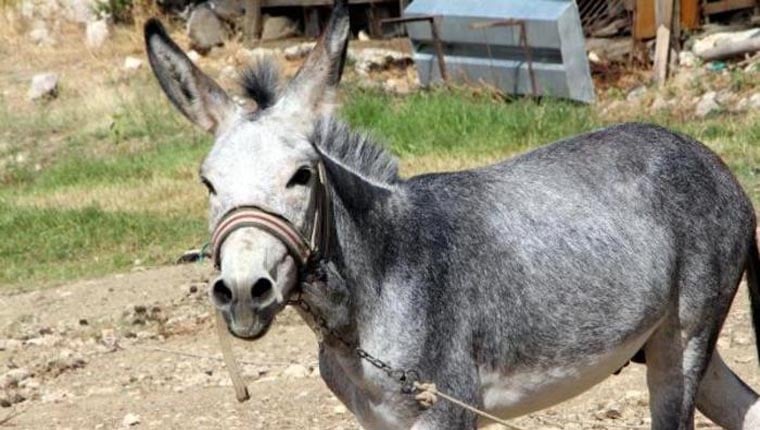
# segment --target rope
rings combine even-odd
[[[239,402],[244,402],[250,399],[247,388],[242,378],[234,356],[227,331],[227,326],[219,310],[215,312],[216,319],[215,323],[225,364],[234,387],[236,393],[236,397]]]
[[[434,383],[424,383],[414,382],[414,388],[421,392],[416,397],[417,400],[424,405],[428,405],[430,406],[437,401],[437,397],[440,397],[456,405],[497,423],[509,429],[516,430],[526,430],[521,427],[511,424],[504,420],[474,407],[451,396],[438,390]]]

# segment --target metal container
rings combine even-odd
[[[468,83],[482,83],[496,87],[509,94],[533,94],[532,81],[536,86],[536,95],[567,98],[589,103],[594,101],[594,90],[584,44],[584,38],[578,10],[573,0],[414,0],[405,10],[404,17],[436,16],[449,80]],[[407,30],[415,50],[414,59],[423,85],[441,81],[430,25],[426,22],[407,23]],[[524,28],[527,47],[521,41],[521,28]],[[497,26],[506,20],[512,21],[505,26]]]

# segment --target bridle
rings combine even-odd
[[[218,271],[221,267],[221,248],[226,239],[237,229],[253,227],[264,231],[276,238],[284,245],[300,269],[308,267],[312,262],[328,258],[330,247],[331,211],[330,197],[324,165],[320,160],[317,164],[316,184],[312,200],[313,206],[309,211],[311,215],[310,224],[308,218],[304,229],[308,236],[303,232],[299,231],[290,220],[279,214],[256,205],[244,205],[233,208],[222,217],[213,231],[211,239],[212,255],[214,266]]]

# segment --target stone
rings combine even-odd
[[[103,19],[104,20],[92,21],[87,23],[86,28],[86,43],[89,48],[94,49],[101,48],[109,37],[110,33],[107,21]]]
[[[660,95],[658,95],[653,102],[651,108],[656,111],[658,111],[666,109],[670,107],[674,104],[673,100],[666,100]]]
[[[695,111],[695,115],[700,118],[704,118],[710,114],[720,110],[721,106],[717,103],[717,92],[711,91],[704,94],[699,100],[696,106]]]
[[[243,0],[209,0],[208,5],[218,17],[227,22],[234,22],[245,15],[245,6]]]
[[[0,378],[0,388],[6,389],[12,387],[18,386],[20,382],[30,377],[31,377],[31,373],[28,369],[24,368],[17,368],[9,371],[4,374]]]
[[[407,79],[403,78],[392,78],[385,81],[383,85],[384,90],[392,93],[404,95],[411,93],[412,89]]]
[[[371,40],[370,37],[365,30],[360,30],[357,37],[359,41],[367,41]]]
[[[292,364],[283,371],[282,376],[288,379],[297,379],[306,378],[309,374],[309,370],[305,366],[298,364]]]
[[[682,50],[678,54],[678,64],[682,67],[691,68],[696,66],[699,60],[695,54],[689,51]]]
[[[39,27],[41,28],[36,28],[30,31],[28,34],[29,39],[34,43],[41,46],[50,46],[55,44],[55,40],[51,37],[49,32],[46,27]]]
[[[261,37],[262,40],[274,40],[297,36],[299,33],[297,24],[287,16],[264,16]]]
[[[135,71],[141,68],[143,64],[143,60],[131,56],[127,56],[124,61],[123,68],[126,71],[130,72]]]
[[[304,42],[299,44],[287,47],[282,51],[286,59],[291,61],[303,58],[309,54],[316,44],[316,42]]]
[[[187,23],[187,31],[190,41],[191,48],[202,54],[206,54],[214,47],[223,45],[226,37],[226,30],[223,22],[213,11],[207,4],[201,4],[193,9]]]
[[[33,76],[29,90],[27,94],[30,100],[52,99],[58,96],[58,75],[54,73],[42,73]]]
[[[122,425],[125,427],[135,426],[141,422],[141,418],[139,415],[132,413],[127,413],[124,417],[122,421]]]
[[[191,50],[186,53],[186,54],[190,60],[196,63],[201,59],[201,55],[197,52],[195,50]]]
[[[644,86],[640,86],[635,88],[630,92],[629,92],[626,98],[627,101],[632,102],[638,101],[642,99],[646,93],[648,89]]]
[[[367,49],[349,50],[348,56],[355,62],[354,69],[361,75],[365,76],[372,72],[387,70],[393,68],[402,70],[413,64],[411,56],[402,52],[388,49],[378,48],[365,48]]]
[[[725,32],[716,32],[696,41],[695,42],[692,47],[692,51],[695,55],[700,57],[713,48],[721,46],[734,44],[757,37],[760,37],[760,29],[756,28],[735,32],[723,31]]]
[[[22,347],[22,342],[18,340],[14,339],[0,339],[0,351],[16,351]]]

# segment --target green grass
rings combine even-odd
[[[33,143],[57,140],[60,147],[46,167],[38,171],[30,164],[0,167],[0,230],[4,235],[0,247],[0,284],[14,289],[29,288],[129,269],[137,259],[150,266],[172,262],[180,252],[208,240],[203,209],[204,191],[195,178],[197,166],[210,146],[210,139],[192,127],[162,99],[154,84],[132,89],[146,94],[121,100],[107,122],[99,116],[53,104],[39,107],[34,115],[17,116],[0,105],[0,124],[4,138],[17,143],[0,156],[31,149],[38,148]],[[353,126],[370,131],[410,165],[433,156],[443,169],[463,159],[488,161],[519,153],[551,141],[605,125],[592,108],[558,100],[505,102],[486,95],[474,95],[461,90],[436,90],[403,97],[349,88],[341,113]],[[734,117],[726,115],[700,121],[681,122],[668,116],[652,118],[638,112],[630,119],[655,121],[694,136],[718,152],[737,175],[756,202],[760,202],[760,119],[756,114]],[[164,202],[161,187],[172,183],[183,195],[170,203],[177,206],[171,210],[157,210],[155,201]],[[85,201],[82,196],[100,189],[109,189],[109,204]],[[66,204],[52,198],[63,193]],[[143,201],[128,196],[147,195]]]

